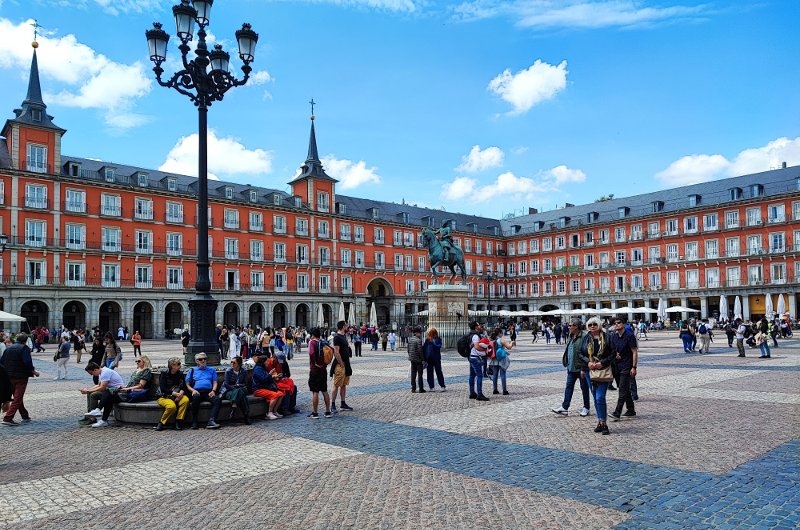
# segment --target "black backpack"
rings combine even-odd
[[[478,333],[472,331],[458,339],[457,344],[457,350],[460,355],[465,358],[469,358],[471,352],[472,336]]]

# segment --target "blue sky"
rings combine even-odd
[[[231,91],[209,111],[211,172],[218,178],[284,190],[306,156],[311,97],[316,101],[317,142],[328,173],[340,180],[339,193],[498,217],[533,207],[547,210],[568,202],[583,204],[609,193],[622,196],[775,168],[783,161],[800,165],[800,51],[794,26],[800,17],[800,2],[794,0],[753,2],[608,0],[548,0],[435,2],[428,0],[217,0],[210,17],[212,38],[234,52],[234,31],[249,21],[260,35],[251,83]],[[3,81],[0,104],[8,118],[24,98],[31,53],[32,18],[43,27],[38,54],[46,103],[57,124],[69,130],[63,141],[63,153],[189,174],[196,172],[196,111],[187,99],[154,83],[143,32],[157,19],[173,35],[172,2],[157,0],[0,0],[0,71]],[[174,35],[168,50],[167,73],[175,70],[179,53]]]

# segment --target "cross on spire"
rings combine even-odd
[[[316,104],[312,97],[309,103],[311,106],[311,112],[312,118],[313,120],[314,112],[314,107]]]
[[[43,27],[42,26],[38,24],[38,21],[34,19],[32,23],[29,25],[33,26],[34,32],[34,43],[37,39],[38,35],[38,29]]]

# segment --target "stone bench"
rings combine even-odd
[[[119,422],[129,424],[147,424],[154,425],[159,422],[164,409],[154,400],[134,403],[121,402],[114,405],[114,418]],[[262,418],[268,413],[268,405],[265,399],[252,396],[247,396],[250,404],[250,418]],[[229,421],[232,401],[222,399],[217,422],[222,423]],[[207,423],[210,417],[211,403],[203,402],[200,407],[200,411],[197,420],[200,425]],[[191,422],[193,417],[190,405],[184,422]],[[242,421],[242,415],[240,410],[230,421]]]

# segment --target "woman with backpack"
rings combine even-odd
[[[499,394],[498,385],[498,375],[502,384],[502,395],[509,395],[506,383],[506,373],[510,363],[508,351],[514,347],[516,342],[504,339],[501,328],[495,327],[489,336],[494,348],[494,357],[489,358],[489,364],[492,368],[493,394]]]
[[[330,397],[327,387],[327,365],[324,360],[324,355],[322,351],[321,331],[319,327],[315,327],[310,330],[311,338],[308,347],[310,363],[309,366],[309,376],[308,383],[309,389],[312,393],[312,412],[307,416],[312,419],[319,419],[318,411],[319,393],[323,394],[325,406],[325,411],[324,418],[332,418],[330,408],[331,404]]]

